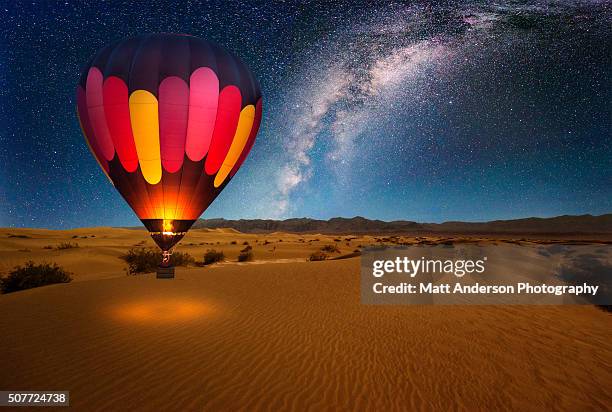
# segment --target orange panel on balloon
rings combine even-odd
[[[249,153],[253,146],[258,132],[262,117],[262,99],[260,98],[257,102],[255,109],[255,116],[249,137],[245,146],[236,163],[232,169],[230,176],[231,177],[235,174],[242,165]]]

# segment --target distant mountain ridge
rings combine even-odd
[[[483,233],[547,233],[551,234],[568,233],[612,233],[612,214],[607,214],[596,216],[586,214],[577,216],[566,215],[550,218],[538,218],[534,217],[512,220],[498,220],[486,222],[466,222],[422,223],[402,220],[392,221],[372,220],[359,216],[348,218],[337,217],[327,220],[320,220],[308,218],[294,218],[283,220],[253,219],[227,220],[222,218],[214,219],[199,219],[192,228],[204,228],[208,229],[229,228],[245,233],[262,233],[279,232],[337,234],[366,233],[460,233],[472,234]]]

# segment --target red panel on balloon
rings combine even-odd
[[[238,88],[232,85],[224,88],[220,93],[216,120],[210,149],[205,162],[205,170],[208,175],[214,175],[219,169],[228,152],[236,130],[240,114],[241,106],[241,94]]]
[[[185,81],[177,77],[167,77],[161,83],[159,87],[159,121],[160,143],[162,165],[165,170],[171,173],[179,171],[183,163],[187,130],[189,102],[189,89]]]
[[[109,169],[108,163],[103,156],[101,151],[97,144],[89,118],[85,92],[81,86],[78,86],[77,91],[77,110],[79,115],[79,119],[87,142],[101,167],[108,173]]]
[[[188,125],[186,143],[186,155],[193,161],[199,161],[205,156],[209,149],[214,129],[217,112],[219,93],[219,81],[213,70],[207,67],[200,67],[193,72],[190,78],[189,93]]]
[[[89,71],[86,84],[86,97],[90,123],[94,133],[94,138],[104,158],[109,162],[114,156],[114,148],[108,127],[104,111],[103,98],[103,76],[98,68],[92,67]]]
[[[110,134],[122,166],[129,172],[134,172],[138,166],[138,159],[132,131],[128,99],[128,89],[125,83],[120,79],[116,77],[110,77],[105,80],[103,87],[104,110]]]

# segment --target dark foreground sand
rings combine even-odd
[[[175,410],[292,409],[396,410],[417,409],[538,410],[547,409],[604,411],[612,406],[610,391],[612,381],[611,316],[593,307],[369,307],[359,304],[358,260],[331,262],[255,265],[182,270],[174,281],[160,281],[149,275],[90,281],[46,287],[0,297],[1,354],[0,385],[3,389],[71,390],[71,404],[79,410]]]

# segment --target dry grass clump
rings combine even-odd
[[[58,250],[63,250],[67,249],[78,248],[80,247],[78,243],[64,242],[63,242],[56,246],[57,251]]]
[[[238,258],[238,262],[245,262],[254,260],[254,255],[252,251],[253,247],[247,244],[245,248],[241,250],[239,255]]]
[[[13,234],[9,233],[7,237],[10,238],[30,239],[31,239],[31,236],[20,234]]]
[[[326,245],[321,248],[322,253],[323,252],[334,253],[340,253],[340,251],[337,245],[333,244],[335,245]]]
[[[208,265],[219,262],[222,262],[225,258],[223,251],[217,251],[214,249],[209,249],[204,255],[203,264]]]
[[[161,261],[161,253],[153,249],[143,248],[132,248],[124,255],[119,258],[123,259],[128,265],[128,274],[133,275],[141,273],[148,273],[156,271],[157,267]]]
[[[311,261],[322,261],[327,259],[328,255],[322,251],[316,251],[310,255],[308,260]]]
[[[241,252],[238,257],[238,262],[242,262],[253,261],[254,259],[254,255],[252,251],[250,250],[246,251],[241,251]]]
[[[195,258],[189,254],[188,253],[180,252],[173,252],[170,259],[170,263],[175,266],[187,266],[195,264]]]
[[[125,260],[128,265],[128,274],[133,275],[141,273],[148,273],[155,272],[162,259],[162,255],[160,251],[150,248],[132,248],[124,255],[119,258]],[[187,253],[175,252],[171,255],[170,262],[173,266],[187,266],[195,263],[195,259]]]
[[[29,261],[23,266],[17,266],[10,271],[6,277],[0,278],[0,289],[2,293],[8,293],[42,286],[51,284],[62,283],[69,283],[72,279],[71,274],[56,264],[45,263],[39,264]]]

